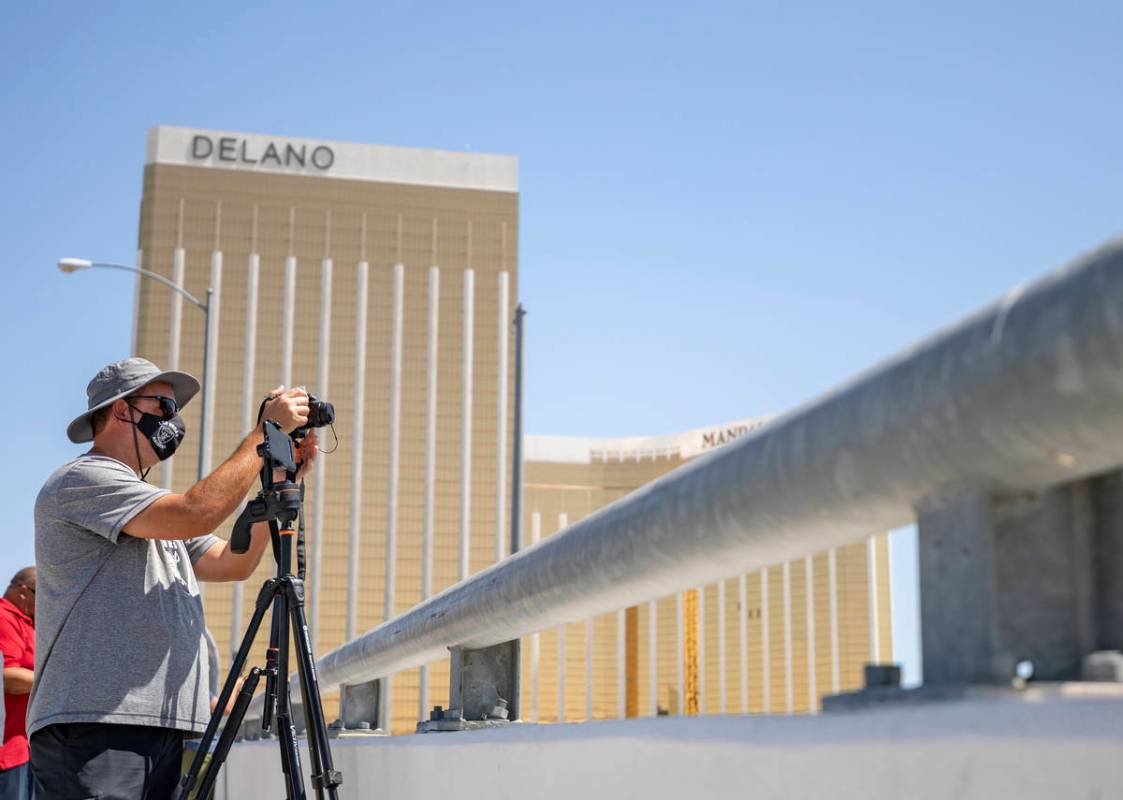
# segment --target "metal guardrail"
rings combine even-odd
[[[576,621],[832,547],[915,520],[917,503],[966,486],[1033,491],[1099,473],[1123,461],[1123,243],[1112,242],[1065,268],[1007,293],[1001,300],[763,428],[682,467],[545,540],[465,580],[323,656],[316,664],[322,690],[361,683],[446,657],[450,647],[478,649],[506,642],[562,623]],[[259,697],[248,716],[261,713]]]

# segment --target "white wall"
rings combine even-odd
[[[459,800],[635,798],[793,800],[799,798],[859,798],[863,800],[972,800],[1123,797],[1123,691],[1111,699],[1076,699],[1042,696],[1026,700],[976,700],[801,718],[723,717],[649,719],[552,726],[515,724],[499,730],[342,740],[333,743],[336,767],[344,774],[341,798],[392,798],[398,800],[453,796]],[[231,800],[283,797],[277,742],[240,743],[233,748],[217,797]]]

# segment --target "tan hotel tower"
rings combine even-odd
[[[202,458],[209,470],[218,464],[252,425],[260,399],[277,384],[300,384],[336,405],[338,449],[320,459],[307,493],[309,618],[319,655],[499,559],[508,553],[514,363],[511,322],[518,293],[518,163],[513,157],[347,143],[160,126],[149,131],[137,263],[174,281],[202,300],[213,286],[210,403],[213,434]],[[760,711],[764,696],[752,687],[771,673],[771,711],[808,708],[807,689],[786,706],[787,685],[809,670],[797,622],[784,628],[783,615],[806,615],[803,564],[769,570],[763,591],[759,575],[747,577],[742,615],[738,581],[567,628],[560,654],[558,632],[545,632],[524,642],[523,717],[546,720],[689,711],[704,698],[704,710],[720,711],[719,686],[725,686],[727,711],[740,711],[740,676],[747,674],[751,709]],[[669,469],[732,432],[698,432],[710,444],[682,445],[683,437],[601,446],[594,441],[528,437],[524,540],[546,535]],[[812,565],[819,662],[819,693],[830,692],[832,651],[842,687],[854,686],[877,641],[888,659],[888,594],[883,541],[873,548],[857,545]],[[203,314],[155,281],[138,281],[133,351],[160,364],[203,375]],[[273,570],[269,557],[246,584],[206,586],[206,617],[226,664],[261,583]],[[389,690],[394,732],[412,731],[424,706],[447,701],[447,661],[394,676]],[[190,435],[160,480],[180,492],[194,483],[199,455],[199,401],[184,413]],[[746,630],[748,667],[742,664],[739,635]],[[718,678],[719,647],[729,680]],[[879,565],[875,582],[867,580],[867,564]],[[761,641],[761,613],[772,625]],[[321,431],[323,447],[332,447],[332,433]]]
[[[320,654],[415,604],[424,597],[497,560],[497,530],[507,529],[509,449],[512,395],[511,320],[517,295],[518,219],[517,160],[511,157],[366,145],[167,127],[150,129],[141,210],[138,262],[203,298],[209,285],[217,288],[217,363],[212,383],[214,435],[208,464],[215,467],[251,426],[261,398],[277,384],[302,384],[336,405],[339,449],[321,458],[307,494],[309,617]],[[134,351],[155,361],[203,375],[203,315],[155,281],[139,281]],[[207,620],[228,663],[232,617],[240,634],[258,588],[272,569],[269,557],[245,586],[207,586]],[[165,482],[177,490],[187,489],[196,478],[200,402],[187,407],[188,437]],[[419,676],[416,671],[393,679],[393,708],[399,726],[418,717]],[[445,665],[434,665],[430,696],[438,703],[447,694]],[[432,546],[432,573],[423,574],[423,538]]]

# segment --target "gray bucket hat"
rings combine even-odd
[[[193,398],[200,388],[199,382],[189,374],[177,371],[162,371],[153,363],[143,358],[133,357],[107,365],[97,373],[87,386],[88,409],[69,424],[67,431],[69,439],[76,444],[93,440],[91,414],[134,392],[147,384],[159,381],[169,383],[172,387],[177,406],[181,409]]]

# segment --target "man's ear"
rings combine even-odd
[[[117,419],[123,422],[132,422],[131,408],[125,399],[117,399],[112,406],[112,416]]]

